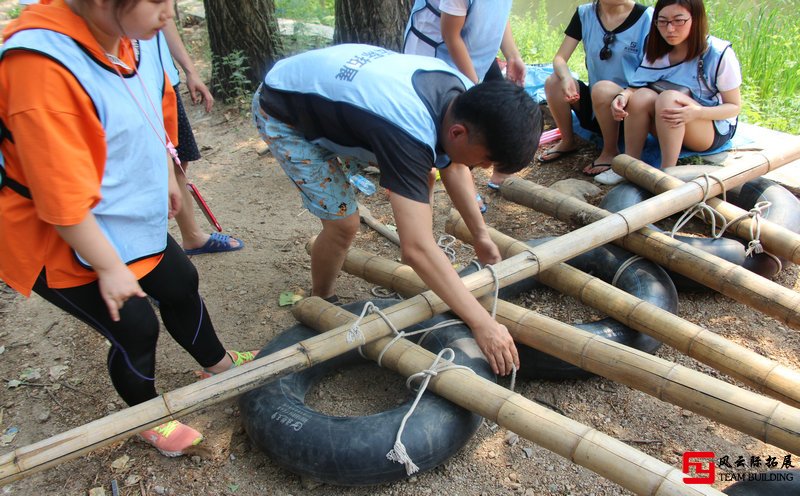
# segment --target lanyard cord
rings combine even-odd
[[[185,177],[186,171],[182,165],[174,146],[165,130],[164,139],[162,139],[159,131],[150,119],[143,107],[127,83],[119,68],[120,67],[131,70],[121,59],[107,52],[106,56],[112,64],[115,71],[120,78],[129,94],[130,94],[159,140],[165,147],[174,162],[179,168]],[[143,92],[156,116],[158,113],[138,71],[135,65],[132,69],[142,88]]]

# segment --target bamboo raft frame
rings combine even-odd
[[[293,346],[200,382],[176,390],[149,401],[0,456],[0,484],[5,484],[127,437],[135,433],[249,390],[267,381],[304,368],[355,348],[359,343],[346,343],[347,326],[342,326]],[[558,263],[630,233],[684,209],[704,198],[707,194],[696,181],[649,199],[633,208],[624,210],[497,264],[493,274],[484,269],[461,280],[477,298],[494,291],[496,277],[501,287],[532,276]],[[743,161],[735,166],[727,167],[720,175],[721,185],[715,183],[709,188],[711,194],[718,194],[722,187],[730,188],[771,171],[800,156],[800,146],[792,150],[767,154],[760,160]],[[415,297],[383,310],[400,329],[421,322],[447,310],[447,306],[433,291],[427,291]],[[366,343],[388,335],[392,331],[378,316],[364,318],[359,326]]]
[[[525,438],[638,494],[658,496],[723,495],[709,486],[689,486],[681,481],[687,475],[671,466],[593,428],[563,416],[522,396],[466,370],[453,369],[441,372],[430,380],[428,388],[455,403],[499,424]],[[357,316],[316,297],[301,300],[292,310],[295,317],[309,327],[322,330],[351,323]],[[383,354],[382,365],[407,376],[429,368],[436,355],[404,339],[400,339]],[[373,342],[363,347],[364,353],[375,361],[391,338],[387,337]]]
[[[674,239],[666,234],[639,225],[638,233],[633,230],[623,237],[615,239],[614,243],[636,254],[649,259],[670,270],[685,276],[768,315],[794,329],[800,329],[800,295],[739,266]],[[529,207],[563,221],[579,225],[589,223],[587,227],[596,225],[603,220],[612,218],[635,207],[631,207],[615,214],[556,191],[519,178],[512,177],[503,182],[501,193],[506,199]],[[637,205],[644,205],[648,200]]]
[[[615,162],[612,167],[615,171],[632,182],[655,194],[682,186],[685,182],[639,160],[628,157]],[[791,231],[762,217],[759,222],[760,232],[760,239],[765,250],[775,255],[791,261],[796,264],[800,263],[800,234]],[[749,241],[755,221],[751,217],[740,218],[748,213],[744,209],[718,198],[710,198],[705,202],[715,209],[729,222],[740,219],[731,225],[730,229],[740,238]]]
[[[558,358],[588,371],[636,389],[661,400],[687,409],[792,453],[800,453],[800,410],[777,400],[754,393],[699,372],[609,340],[502,300],[497,300],[497,321],[506,326],[516,341]],[[351,247],[346,257],[345,270],[350,274],[394,290],[399,290],[390,285],[402,272],[408,280],[401,288],[415,287],[415,291],[404,295],[409,296],[427,289],[416,274],[410,274],[398,263]],[[566,273],[559,268],[546,270],[556,280]],[[493,296],[484,296],[480,301],[488,309],[494,304]],[[608,299],[615,300],[615,294]]]

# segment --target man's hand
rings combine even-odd
[[[484,265],[491,264],[495,264],[503,260],[497,246],[488,235],[486,236],[473,239],[473,247],[479,261]]]
[[[513,339],[505,326],[493,320],[487,320],[486,324],[472,327],[473,335],[477,343],[487,359],[494,373],[498,375],[509,375],[512,371],[512,365],[519,369],[520,364],[517,350]]]

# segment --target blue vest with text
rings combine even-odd
[[[124,262],[128,263],[163,252],[166,246],[168,205],[168,168],[163,115],[161,104],[165,81],[156,40],[139,42],[138,76],[126,76],[124,85],[119,75],[96,61],[74,40],[66,35],[43,29],[31,29],[16,33],[3,45],[3,53],[13,50],[25,50],[40,53],[58,62],[72,73],[92,100],[99,120],[104,130],[107,149],[107,156],[100,188],[101,200],[92,210],[102,231]],[[88,262],[78,257],[82,264],[89,266]]]
[[[461,79],[467,89],[474,86],[466,77],[440,60],[430,57],[400,54],[386,49],[367,45],[345,44],[307,52],[279,61],[265,76],[264,85],[273,90],[316,95],[337,102],[343,102],[368,111],[386,120],[430,148],[437,166],[446,166],[447,155],[436,155],[437,125],[413,86],[412,76],[418,71],[439,71],[455,75]],[[342,147],[325,139],[320,139],[313,142],[344,156],[371,157],[372,153],[366,150]]]

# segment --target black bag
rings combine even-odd
[[[687,96],[692,97],[692,91],[687,87],[680,85],[664,80],[660,80],[649,83],[646,87],[660,94],[664,91],[671,90],[677,91]]]

